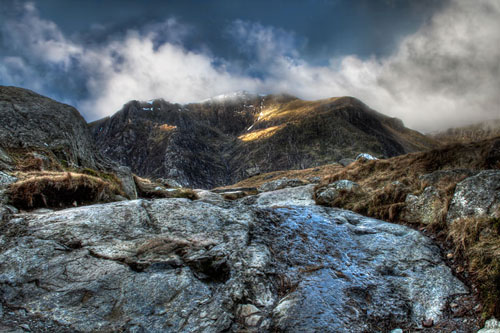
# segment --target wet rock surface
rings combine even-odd
[[[439,249],[427,238],[410,228],[364,217],[344,210],[315,206],[311,198],[313,184],[259,194],[232,201],[223,200],[221,195],[205,191],[198,191],[199,200],[167,199],[127,201],[55,211],[15,214],[0,225],[0,288],[3,329],[7,330],[27,325],[34,331],[69,332],[112,331],[153,332],[288,331],[357,332],[388,331],[395,328],[414,329],[431,320],[436,324],[450,319],[446,310],[449,300],[468,295],[468,290],[441,260]],[[472,324],[456,332],[469,332]]]

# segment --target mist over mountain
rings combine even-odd
[[[209,188],[232,184],[255,174],[277,170],[302,169],[337,162],[344,158],[354,158],[361,153],[369,153],[382,158],[435,147],[438,143],[417,132],[406,128],[400,119],[388,117],[371,109],[360,101],[351,97],[332,98],[315,101],[305,101],[289,95],[260,95],[242,92],[218,96],[199,103],[181,105],[159,100],[152,100],[148,102],[133,101],[128,103],[115,115],[92,123],[91,127],[101,152],[110,158],[130,167],[132,171],[142,176],[157,178],[172,178],[186,186]]]
[[[1,23],[0,84],[22,86],[76,106],[89,122],[116,113],[126,100],[163,98],[176,103],[187,103],[238,90],[269,94],[287,93],[305,100],[314,100],[336,96],[356,96],[375,109],[403,120],[407,126],[425,132],[440,130],[497,118],[499,111],[500,70],[498,66],[500,37],[500,6],[496,0],[469,1],[465,0],[436,1],[389,1],[377,2],[323,1],[309,0],[310,16],[304,17],[298,2],[283,2],[290,19],[285,20],[274,6],[257,1],[247,17],[228,5],[205,9],[213,13],[214,31],[204,28],[205,20],[175,7],[168,11],[161,4],[156,14],[154,10],[138,9],[149,13],[150,19],[132,17],[119,24],[102,20],[86,30],[75,32],[76,26],[83,23],[76,17],[73,25],[63,18],[67,15],[46,4],[9,0],[0,12]],[[314,22],[343,22],[345,16],[352,18],[342,26],[320,31],[311,27],[323,26]],[[128,4],[123,7],[124,17],[138,12]],[[257,12],[266,13],[275,19],[258,20]],[[105,6],[109,13],[114,13],[111,3]],[[89,3],[85,9],[90,11],[95,4]],[[306,20],[311,29],[300,25]]]

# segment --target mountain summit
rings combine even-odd
[[[231,184],[258,173],[278,170],[307,168],[335,162],[345,158],[354,158],[361,153],[368,153],[378,157],[389,157],[437,146],[434,141],[417,132],[405,127],[400,119],[388,117],[371,109],[360,101],[350,96],[313,101],[305,101],[289,95],[260,95],[243,92],[237,92],[232,94],[222,95],[197,103],[183,105],[170,103],[160,99],[147,102],[131,101],[113,116],[91,123],[91,127],[98,144],[104,154],[128,166],[138,175],[158,178],[163,177],[172,178],[184,185],[207,188]]]

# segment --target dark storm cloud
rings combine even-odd
[[[68,1],[47,0],[38,4],[12,1],[0,10],[0,83],[23,86],[76,105],[89,120],[111,114],[130,99],[148,99],[160,97],[177,102],[197,101],[218,94],[242,89],[258,92],[286,92],[308,99],[345,95],[355,96],[382,112],[402,118],[408,125],[423,130],[431,130],[500,116],[499,83],[500,6],[496,0],[406,1],[329,1],[325,0],[248,2],[238,1],[199,1],[166,3],[150,1],[148,7],[137,1],[92,1],[78,2],[80,7],[71,9]],[[76,17],[92,17],[84,22]]]

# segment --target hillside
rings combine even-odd
[[[53,100],[22,88],[0,86],[0,137],[0,148],[14,156],[37,152],[39,159],[43,160],[46,164],[59,162],[68,165],[97,168],[105,164],[104,158],[96,149],[86,122],[76,109],[70,106]],[[4,157],[3,161],[4,167],[16,167],[15,163]],[[38,156],[31,156],[34,160]]]
[[[474,281],[481,294],[484,306],[483,313],[500,315],[500,242],[500,137],[470,143],[455,143],[433,150],[404,155],[382,160],[359,160],[326,176],[315,190],[315,199],[317,204],[347,209],[368,216],[396,223],[413,225],[427,232],[446,249],[457,274],[463,274],[464,278]]]
[[[500,136],[500,119],[498,119],[485,122],[483,122],[462,127],[454,128],[450,128],[445,131],[430,134],[429,136],[434,139],[440,142],[445,143],[468,142],[472,142],[495,137]]]
[[[0,177],[0,202],[9,201],[23,208],[34,208],[46,206],[57,207],[85,204],[100,201],[112,201],[122,198],[136,198],[137,194],[130,170],[121,167],[99,152],[86,122],[75,108],[22,88],[0,86]],[[4,185],[9,185],[8,200],[4,197]],[[8,172],[12,176],[7,176],[4,172]]]
[[[126,104],[121,111],[112,116],[90,124],[98,145],[104,154],[129,167],[138,175],[156,178],[172,178],[184,185],[205,188],[228,185],[256,174],[278,170],[301,169],[336,162],[343,158],[354,158],[360,153],[368,153],[380,157],[389,157],[438,146],[437,142],[405,127],[400,120],[382,115],[352,97],[333,98],[316,101],[304,101],[288,95],[271,95],[263,96],[244,93],[234,94],[215,98],[199,103],[184,105],[173,104],[160,100],[145,102],[133,101]]]

